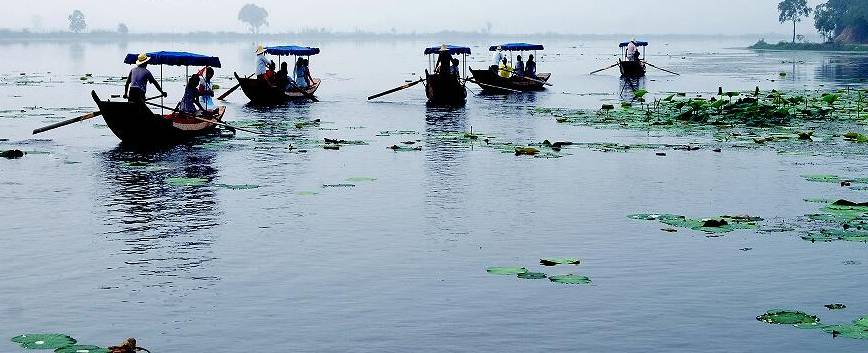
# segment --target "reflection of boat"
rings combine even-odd
[[[242,90],[245,94],[253,103],[262,104],[278,104],[297,99],[307,98],[311,96],[316,92],[320,85],[322,79],[314,78],[312,85],[301,92],[303,90],[284,90],[272,85],[265,81],[254,78],[243,78],[235,74],[236,79],[238,80]],[[284,46],[274,46],[265,48],[265,53],[278,56],[280,59],[284,56],[290,56],[295,58],[287,61],[291,66],[296,62],[298,57],[309,57],[321,53],[319,48],[306,47],[291,45]]]
[[[452,75],[448,73],[443,74],[439,73],[430,74],[426,69],[426,78],[425,82],[426,94],[429,104],[434,105],[465,105],[467,95],[464,81],[458,76]],[[449,55],[462,54],[465,67],[467,56],[471,51],[469,47],[449,45],[444,45],[439,47],[426,48],[424,52],[426,55],[430,55],[429,59],[434,59],[435,54],[440,55],[447,51]],[[435,60],[429,60],[429,66],[437,61]]]
[[[498,71],[494,70],[492,65],[492,68],[484,70],[476,70],[470,69],[474,81],[477,81],[482,90],[493,93],[509,93],[509,91],[496,88],[501,87],[513,90],[524,91],[541,91],[545,89],[545,83],[551,78],[551,73],[538,73],[533,78],[514,76],[506,78],[499,75]],[[489,47],[489,51],[497,51],[499,48],[504,51],[512,52],[516,51],[521,52],[530,51],[545,50],[542,45],[522,43],[510,43]]]
[[[620,77],[620,97],[622,101],[632,102],[636,99],[635,92],[642,89],[646,89],[646,77]]]
[[[646,75],[645,53],[645,49],[649,43],[647,42],[634,40],[633,42],[637,47],[642,49],[641,56],[633,58],[628,58],[627,52],[627,48],[630,42],[621,42],[618,47],[624,49],[623,59],[619,59],[619,65],[622,77],[642,77]]]
[[[118,138],[125,143],[137,145],[157,145],[181,142],[200,136],[214,132],[216,128],[216,124],[199,120],[180,114],[159,115],[154,113],[143,103],[134,103],[123,101],[115,102],[102,100],[92,90],[92,96],[104,118],[107,125]],[[216,116],[207,119],[221,122],[226,107],[220,107]]]

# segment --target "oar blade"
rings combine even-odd
[[[420,79],[420,80],[409,83],[393,89],[380,93],[368,97],[368,100],[372,100],[383,96],[403,90],[414,86],[426,80],[424,79]]]
[[[34,135],[65,126],[78,122],[93,118],[102,114],[101,112],[93,112],[71,119],[70,119],[33,130],[32,134]]]

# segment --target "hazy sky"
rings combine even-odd
[[[776,0],[465,0],[420,1],[416,0],[166,0],[39,0],[38,7],[25,0],[3,0],[4,7],[0,14],[0,27],[18,29],[27,27],[45,30],[66,29],[66,17],[74,8],[84,11],[90,29],[115,29],[120,21],[126,23],[132,32],[183,32],[199,30],[208,31],[241,31],[246,29],[237,19],[239,7],[251,2],[266,8],[270,12],[268,32],[297,31],[303,28],[326,28],[337,31],[361,30],[384,32],[393,28],[400,32],[428,32],[449,29],[464,31],[480,30],[489,21],[495,33],[536,33],[550,31],[564,33],[636,33],[640,34],[685,33],[708,34],[787,33],[793,26],[777,23]],[[800,30],[813,33],[812,20],[800,23]],[[822,0],[808,0],[812,7]]]

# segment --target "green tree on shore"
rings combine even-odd
[[[266,9],[263,8],[251,3],[243,6],[240,10],[237,19],[248,24],[252,33],[258,33],[261,26],[268,25],[267,18],[269,14]]]
[[[85,15],[79,10],[75,10],[68,16],[69,24],[69,28],[71,32],[78,33],[83,32],[87,27]]]
[[[807,0],[784,0],[779,3],[778,8],[780,14],[779,19],[780,23],[793,22],[793,37],[792,42],[796,43],[796,27],[798,22],[801,22],[802,18],[810,16],[812,9],[807,4]]]

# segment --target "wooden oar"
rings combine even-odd
[[[526,79],[530,81],[539,83],[548,86],[554,86],[554,85],[545,81],[543,81],[531,78],[527,76],[517,76],[519,75],[513,77],[518,77]],[[507,68],[500,68],[497,70],[504,70],[510,73],[515,74],[515,72],[514,71]]]
[[[71,119],[60,122],[39,128],[33,130],[32,134],[37,134],[75,123],[97,117],[102,115],[102,112],[98,111],[97,112],[93,112]],[[162,97],[162,95],[149,98],[145,100],[147,101]]]
[[[219,97],[216,99],[220,100],[223,100],[241,86],[240,79],[240,77],[236,74],[238,73],[233,73],[235,77],[239,80],[239,83],[235,85],[235,86],[231,88]],[[248,79],[254,75],[251,75],[247,77]]]
[[[621,63],[616,63],[616,64],[609,66],[605,68],[594,71],[589,74],[592,75],[598,72],[604,71],[619,65]]]
[[[185,112],[180,111],[176,109],[154,103],[146,102],[146,104],[153,106],[162,108],[182,115],[188,117],[196,119],[201,121],[210,123],[250,133],[257,135],[262,135],[263,133],[250,130],[243,128],[233,126],[219,121],[202,118],[196,115]]]
[[[493,85],[482,83],[479,82],[472,79],[465,79],[465,81],[472,82],[478,85],[497,89],[511,92],[516,93],[522,93],[522,91],[512,89]]]
[[[645,64],[652,67],[660,70],[665,72],[680,76],[680,74],[664,69],[651,64],[646,61]]]
[[[319,102],[319,100],[313,95],[307,92],[301,88],[297,86],[297,84],[292,81],[289,81],[289,83],[292,87],[291,91],[294,92],[299,92],[304,96],[314,102]]]
[[[396,88],[377,94],[368,97],[368,100],[372,100],[383,96],[403,90],[409,88],[425,81],[427,79],[420,79],[417,81],[411,82]]]

